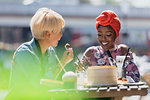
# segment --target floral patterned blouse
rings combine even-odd
[[[91,46],[93,47],[89,47],[85,52],[83,55],[82,60],[81,60],[85,66],[101,66],[110,65],[107,53],[106,52],[101,46]],[[130,61],[126,68],[126,76],[130,76],[135,82],[139,82],[140,80],[140,74],[136,64],[133,62],[133,58],[131,50],[128,55],[129,57],[130,55]],[[115,59],[116,61],[116,56],[122,56],[121,51],[121,49],[116,45],[114,49],[112,50],[110,50],[110,52],[114,60]],[[88,51],[90,51],[90,57],[86,57],[85,54]]]

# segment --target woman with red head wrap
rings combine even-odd
[[[119,33],[121,26],[118,16],[112,11],[108,10],[105,11],[103,11],[96,19],[96,25],[97,35],[97,39],[100,45],[98,46],[94,46],[90,47],[84,52],[83,57],[81,62],[86,66],[100,66],[111,65],[111,63],[109,59],[107,59],[111,56],[114,61],[116,60],[116,56],[125,56],[127,52],[128,48],[129,47],[123,44],[118,45],[114,43],[117,37],[118,39]],[[136,65],[133,61],[134,61],[133,58],[132,53],[133,52],[129,51],[128,56],[130,57],[129,62],[129,63],[126,67],[126,76],[130,78],[131,79],[126,79],[129,81],[139,82],[140,80],[140,75],[138,69]],[[109,50],[109,55],[108,53]]]
[[[96,28],[98,31],[98,27],[99,25],[106,26],[110,25],[114,30],[116,34],[116,38],[117,37],[119,36],[119,32],[121,27],[119,19],[115,13],[109,10],[105,11],[103,11],[96,19],[97,23],[96,21]]]

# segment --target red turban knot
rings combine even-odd
[[[119,36],[119,32],[121,27],[119,19],[115,13],[113,11],[107,10],[108,11],[103,11],[96,19],[96,28],[98,31],[98,26],[100,25],[105,26],[110,25],[114,30],[116,34],[116,38],[117,37]]]

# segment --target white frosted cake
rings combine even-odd
[[[87,71],[88,77],[88,85],[100,85],[105,84],[103,85],[108,84],[117,84],[117,70],[116,66],[91,66],[90,68],[89,66]]]

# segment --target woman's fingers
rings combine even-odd
[[[62,59],[64,63],[65,64],[66,64],[73,60],[73,49],[71,48],[65,51],[63,56]]]
[[[120,44],[118,47],[121,51],[122,55],[126,55],[126,54],[128,50],[128,46],[124,44]]]
[[[76,66],[76,71],[79,72],[85,70],[84,64],[83,64],[79,62],[74,62],[75,68]]]

